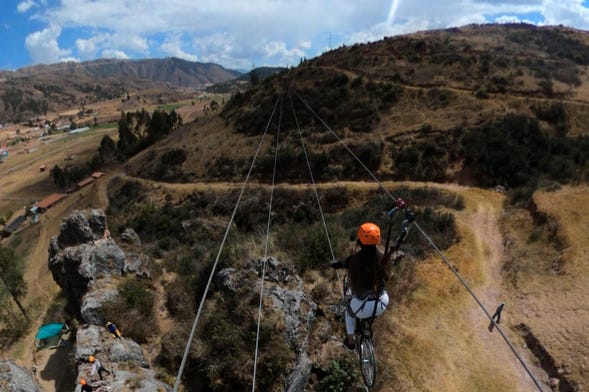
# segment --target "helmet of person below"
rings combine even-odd
[[[95,360],[94,356],[90,355],[92,356],[89,356],[88,361],[91,363],[95,361]]]
[[[359,229],[357,234],[358,240],[362,245],[376,245],[380,244],[381,237],[380,233],[380,229],[376,224],[367,222],[361,225]]]
[[[86,380],[82,378],[81,380],[80,378],[79,384],[84,385],[88,382],[84,381]]]

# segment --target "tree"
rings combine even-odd
[[[161,138],[169,133],[169,127],[166,113],[162,111],[156,110],[153,113],[147,130],[148,134],[148,140],[149,144],[152,144],[161,139]]]
[[[137,136],[133,132],[131,128],[131,123],[123,111],[121,117],[118,122],[119,140],[117,144],[117,147],[119,151],[123,156],[128,157],[132,155],[135,150],[137,142]]]
[[[66,174],[64,170],[58,165],[55,165],[53,169],[52,169],[50,173],[52,176],[56,185],[62,188],[65,187],[67,180]]]
[[[17,263],[17,258],[14,249],[0,245],[0,278],[27,321],[29,320],[25,310],[20,301],[20,299],[24,297],[27,291],[27,286],[23,277],[23,272],[19,267],[19,263]]]
[[[106,134],[102,139],[100,144],[99,151],[100,158],[102,162],[107,163],[111,162],[116,156],[116,142]]]

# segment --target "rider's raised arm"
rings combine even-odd
[[[348,256],[343,262],[338,260],[330,262],[330,266],[335,269],[340,269],[344,268],[348,269],[349,267],[349,263],[351,256]]]

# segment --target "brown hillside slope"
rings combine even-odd
[[[520,216],[508,220],[512,223],[506,230],[513,244],[508,247],[517,252],[514,256],[520,260],[510,260],[507,266],[509,279],[504,284],[516,290],[515,311],[521,323],[525,324],[550,356],[546,360],[546,368],[556,377],[555,373],[577,385],[579,390],[586,390],[589,386],[589,340],[587,336],[587,327],[589,319],[589,221],[585,209],[589,202],[588,186],[574,187],[567,186],[555,192],[535,192],[534,197],[539,213],[547,214],[548,220],[544,226],[533,225],[529,216]],[[531,235],[538,232],[538,227],[547,231],[539,234],[539,240]],[[520,226],[519,230],[512,227],[514,223]],[[527,238],[521,235],[528,231]]]
[[[385,353],[386,357],[381,367],[385,377],[381,382],[381,391],[507,391],[535,391],[533,382],[498,333],[488,333],[489,320],[445,264],[437,257],[432,257],[417,266],[418,287],[405,304],[398,305],[394,303],[378,325],[377,342],[377,353]],[[501,263],[503,254],[502,237],[499,231],[499,222],[502,212],[503,195],[473,188],[450,186],[451,190],[465,197],[466,209],[455,213],[461,240],[444,253],[491,314],[497,305],[510,295],[501,286]],[[510,339],[518,339],[510,328],[516,320],[503,318],[502,322]],[[545,378],[537,370],[525,350],[518,346],[522,354],[538,378]]]

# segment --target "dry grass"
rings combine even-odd
[[[380,391],[495,391],[516,390],[521,391],[534,390],[533,385],[524,373],[513,355],[497,333],[491,334],[487,331],[488,319],[444,263],[438,257],[433,257],[417,265],[418,286],[405,307],[391,306],[377,326],[377,353],[385,353],[380,366],[384,373]],[[506,296],[500,285],[501,252],[502,246],[498,223],[502,208],[503,196],[494,192],[451,186],[449,188],[465,197],[466,209],[455,213],[461,240],[445,252],[445,256],[456,269],[491,313]]]
[[[523,250],[529,253],[528,257],[532,260],[537,260],[536,266],[543,265],[543,271],[533,270],[523,270],[519,273],[517,297],[515,304],[519,321],[528,325],[534,334],[564,370],[567,377],[577,382],[580,390],[584,390],[589,387],[589,339],[586,332],[589,321],[589,238],[589,218],[583,209],[589,204],[589,194],[587,186],[573,187],[567,186],[555,192],[536,192],[534,198],[539,210],[555,218],[560,225],[560,231],[566,239],[566,246],[560,255],[556,250],[545,250],[539,249],[537,254],[522,245]],[[554,258],[560,258],[557,272],[553,267]]]

